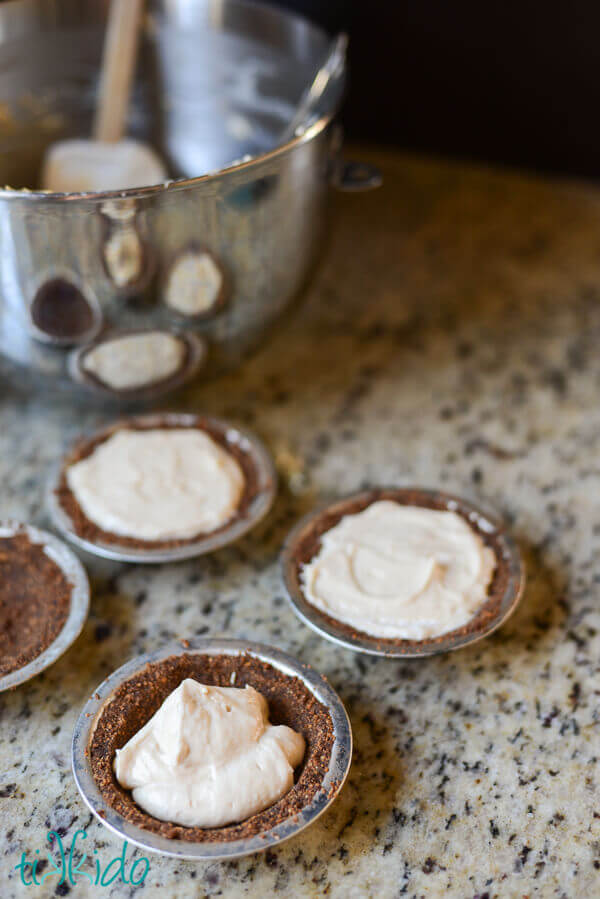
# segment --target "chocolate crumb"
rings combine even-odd
[[[72,586],[58,564],[45,552],[44,545],[32,542],[25,532],[0,539],[0,677],[25,666],[39,656],[59,635],[69,615],[72,590]]]

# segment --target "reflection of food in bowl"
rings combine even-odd
[[[172,377],[184,364],[188,352],[184,341],[174,335],[158,332],[150,332],[120,337],[99,343],[84,354],[81,365],[83,370],[113,390],[127,390],[136,389]]]
[[[41,283],[34,296],[30,309],[30,316],[37,337],[42,340],[60,343],[75,343],[89,339],[98,328],[100,323],[97,311],[89,296],[85,296],[84,291],[65,275],[56,274]]]
[[[149,284],[155,272],[155,259],[140,219],[135,201],[131,200],[120,203],[114,200],[107,200],[100,209],[103,219],[103,231],[102,256],[105,269],[112,286],[121,294],[127,296],[138,296]]]
[[[112,333],[77,352],[71,360],[72,375],[88,385],[115,395],[139,395],[144,392],[156,396],[168,389],[174,389],[188,381],[198,370],[205,358],[205,348],[201,339],[191,335],[181,335],[166,331],[152,330],[128,333]]]
[[[117,288],[123,289],[139,283],[144,271],[144,250],[138,234],[133,227],[112,230],[108,236],[103,247],[103,255],[107,271],[112,282]]]
[[[213,314],[221,307],[225,300],[225,277],[222,269],[212,254],[206,250],[190,247],[175,258],[166,275],[163,291],[163,300],[168,307],[179,315],[187,317],[205,317]]]

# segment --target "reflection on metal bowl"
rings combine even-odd
[[[111,396],[129,404],[159,397],[187,384],[198,372],[206,361],[206,346],[201,337],[192,333],[186,334],[151,329],[142,331],[121,331],[106,334],[71,353],[68,358],[68,371],[74,382],[105,398]]]
[[[282,147],[272,149],[330,45],[326,34],[298,17],[243,0],[154,0],[150,5],[129,125],[131,135],[151,142],[165,160],[174,180],[159,185],[117,193],[61,195],[36,191],[44,149],[57,138],[90,133],[102,44],[105,6],[93,0],[15,0],[0,7],[0,65],[4,73],[0,93],[0,183],[12,186],[0,191],[0,353],[49,380],[90,388],[89,378],[73,377],[68,353],[82,349],[99,332],[170,331],[174,325],[210,346],[210,363],[202,368],[204,376],[235,364],[261,341],[267,329],[298,292],[321,246],[334,151],[332,122],[339,103],[343,79],[326,94],[308,130]],[[205,295],[178,299],[168,293],[173,263],[194,247],[201,248],[214,265],[204,262]],[[55,326],[66,303],[84,317],[62,334]],[[38,297],[45,296],[45,319],[53,328],[40,328]],[[226,293],[218,289],[216,271],[226,280]],[[151,371],[148,385],[158,380]]]

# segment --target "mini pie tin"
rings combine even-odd
[[[235,444],[251,458],[257,478],[256,494],[242,514],[232,519],[230,524],[217,531],[200,536],[195,540],[168,547],[134,547],[116,542],[94,542],[78,534],[69,515],[59,502],[56,491],[59,486],[62,472],[69,457],[64,459],[52,476],[47,493],[47,504],[53,525],[69,540],[80,548],[97,556],[114,560],[142,564],[157,564],[184,560],[215,551],[237,540],[254,527],[269,511],[276,495],[277,477],[273,460],[263,443],[252,433],[220,419],[183,413],[159,413],[139,416],[133,416],[112,424],[91,435],[90,440],[97,440],[108,436],[122,427],[141,425],[148,428],[202,427],[202,423],[226,436],[228,444]]]
[[[97,689],[84,707],[76,724],[72,744],[72,765],[75,781],[85,803],[102,824],[119,837],[147,851],[179,859],[200,860],[232,859],[269,849],[296,835],[314,822],[329,806],[341,791],[350,767],[352,752],[352,733],[349,719],[341,700],[325,679],[310,667],[278,649],[259,643],[240,640],[214,638],[191,641],[185,647],[180,643],[172,644],[157,651],[134,658],[110,675]],[[334,740],[329,766],[320,789],[302,811],[259,834],[230,842],[195,843],[167,838],[134,825],[113,809],[104,799],[93,776],[88,750],[100,712],[115,690],[149,663],[162,661],[172,656],[198,653],[209,655],[252,656],[271,665],[285,675],[299,678],[316,698],[330,713],[333,726]]]
[[[73,643],[80,634],[88,614],[90,595],[89,583],[84,567],[74,553],[58,538],[46,532],[29,525],[10,521],[0,523],[0,538],[9,538],[23,532],[33,543],[41,544],[48,550],[53,561],[60,567],[72,586],[69,614],[61,630],[53,642],[39,655],[21,668],[0,677],[0,692],[17,686],[36,676],[55,662]]]
[[[343,647],[363,653],[394,658],[419,658],[458,649],[484,638],[501,626],[515,609],[523,594],[525,583],[525,568],[518,545],[497,518],[466,500],[434,489],[406,487],[402,488],[374,488],[342,498],[308,515],[298,522],[286,539],[281,555],[282,576],[287,594],[295,611],[302,621],[322,636]],[[381,638],[361,632],[319,610],[305,598],[300,578],[300,565],[318,553],[321,534],[332,528],[344,515],[357,513],[379,500],[391,500],[402,504],[455,512],[461,515],[496,554],[497,566],[487,600],[466,625],[436,637],[417,640]],[[315,546],[305,559],[301,559],[303,546],[309,546],[308,540]]]

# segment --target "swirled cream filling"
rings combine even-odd
[[[125,428],[117,431],[93,450],[91,454],[68,468],[66,474],[67,483],[83,512],[96,525],[109,533],[145,540],[185,539],[216,530],[233,517],[240,503],[245,483],[244,475],[237,461],[205,432],[195,428],[176,428],[141,430],[130,430]]]
[[[152,718],[116,754],[114,765],[116,778],[123,787],[132,790],[133,800],[149,814],[159,819],[191,827],[218,827],[242,821],[275,803],[293,787],[294,769],[301,763],[305,750],[305,742],[302,736],[287,726],[274,726],[269,723],[267,702],[263,696],[249,685],[245,689],[205,686],[188,677],[170,694]]]
[[[385,500],[375,502],[359,513],[345,516],[321,537],[321,548],[311,561],[301,567],[301,581],[306,599],[323,612],[361,631],[377,637],[419,640],[440,635],[466,624],[486,599],[496,565],[495,554],[461,516],[456,513],[403,505]]]

